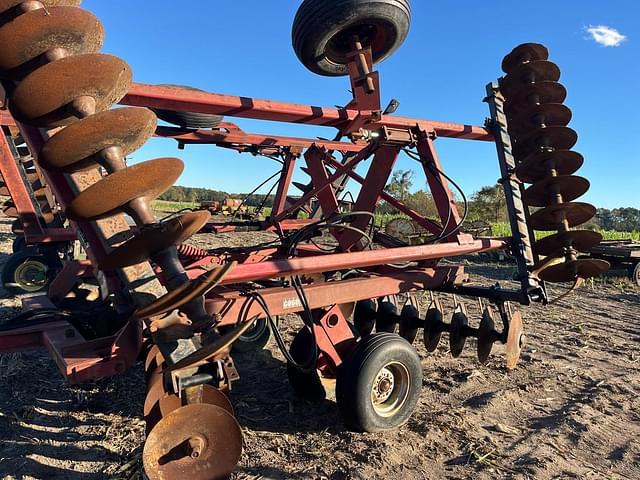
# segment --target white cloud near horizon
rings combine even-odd
[[[591,38],[597,43],[605,47],[617,47],[627,40],[626,36],[620,33],[617,29],[603,25],[596,26],[590,26],[585,28],[586,32],[590,34]]]

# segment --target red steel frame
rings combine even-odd
[[[491,133],[484,127],[382,115],[379,110],[379,94],[369,98],[362,86],[362,77],[371,82],[375,90],[379,86],[376,72],[357,78],[355,60],[350,66],[355,101],[341,109],[310,106],[139,84],[134,84],[121,103],[126,105],[224,115],[234,117],[335,127],[344,135],[357,133],[364,128],[370,132],[380,131],[389,138],[371,153],[368,143],[353,136],[354,142],[316,140],[281,136],[249,134],[228,121],[211,130],[186,131],[168,127],[158,127],[157,136],[174,139],[183,144],[208,143],[247,152],[257,148],[264,152],[283,154],[284,164],[271,217],[260,226],[263,230],[300,228],[310,222],[291,219],[292,213],[313,197],[317,197],[324,211],[336,211],[338,204],[333,187],[335,181],[345,174],[362,185],[354,210],[372,211],[380,198],[418,222],[428,231],[446,238],[447,243],[365,251],[360,243],[361,237],[354,231],[339,232],[336,236],[343,253],[327,253],[305,245],[296,250],[297,257],[287,259],[279,247],[250,248],[240,252],[208,256],[190,265],[188,272],[193,277],[202,274],[206,267],[233,259],[241,262],[221,283],[227,286],[252,281],[353,269],[365,269],[367,273],[356,279],[310,283],[306,288],[311,308],[329,307],[315,327],[320,349],[334,367],[340,364],[344,351],[340,346],[354,337],[336,305],[421,289],[435,289],[445,285],[459,285],[466,279],[462,266],[437,266],[437,261],[444,257],[508,248],[508,239],[475,240],[470,236],[455,232],[460,221],[453,196],[444,177],[434,172],[443,171],[434,146],[434,138],[445,137],[485,141],[493,141]],[[129,324],[113,337],[82,343],[67,342],[56,334],[67,322],[57,322],[48,329],[43,327],[25,332],[0,333],[0,351],[15,348],[28,348],[44,345],[50,350],[65,375],[74,381],[116,373],[132,364],[140,344],[140,323]],[[441,224],[422,216],[383,191],[401,149],[406,143],[393,142],[393,128],[412,139],[425,165],[425,172],[439,212]],[[222,325],[237,323],[241,302],[246,301],[238,290],[226,288],[214,289],[207,297],[206,306],[209,313],[220,315]],[[260,290],[273,316],[303,310],[292,288],[278,287]],[[287,207],[287,196],[297,158],[306,150],[305,159],[313,180],[312,189]],[[33,151],[38,152],[42,139],[31,129],[19,126]],[[64,206],[73,195],[68,189],[57,190],[56,174],[46,174]],[[370,155],[374,155],[368,174],[364,177],[355,173],[355,167]],[[351,226],[365,230],[371,218],[362,216],[356,217]],[[335,151],[352,153],[343,165],[330,155]],[[388,266],[414,261],[412,268],[396,269]],[[258,305],[253,305],[248,316],[259,315]],[[324,164],[335,167],[335,174],[327,174]],[[72,274],[86,273],[86,267],[73,270]],[[0,166],[10,162],[3,152]],[[370,52],[366,58],[371,68]],[[426,167],[430,162],[437,170]],[[117,291],[117,284],[109,287]],[[89,256],[101,254],[99,250]]]

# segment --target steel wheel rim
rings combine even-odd
[[[14,275],[15,283],[19,285],[24,290],[30,292],[34,292],[43,288],[47,283],[47,276],[48,268],[44,263],[34,260],[27,260],[16,268]],[[41,273],[41,277],[37,276]]]
[[[388,363],[381,368],[374,379],[371,389],[371,403],[376,413],[382,417],[392,417],[403,407],[408,398],[411,385],[411,381],[409,372],[406,366],[401,363],[395,361]]]

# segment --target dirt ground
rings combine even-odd
[[[474,340],[469,340],[462,358],[453,359],[446,349],[446,336],[435,354],[428,354],[419,341],[416,346],[423,362],[424,382],[420,402],[410,421],[399,430],[376,434],[351,433],[344,428],[334,402],[308,403],[295,398],[287,382],[285,361],[272,340],[264,351],[235,356],[241,378],[230,395],[244,432],[245,448],[235,479],[439,479],[550,478],[640,479],[640,291],[616,276],[585,287],[557,305],[524,309],[527,343],[517,370],[506,371],[502,346],[497,346],[487,366],[477,364]],[[141,452],[144,436],[142,409],[144,390],[141,365],[121,376],[69,388],[45,352],[0,355],[0,479],[142,479]],[[509,278],[512,266],[495,264],[484,268],[471,261],[472,277],[490,283]],[[10,251],[12,237],[7,219],[0,219],[0,267]],[[0,318],[8,318],[18,312],[19,300],[2,292]],[[290,342],[299,324],[291,317],[282,325]],[[468,301],[471,323],[479,322],[479,307]],[[211,242],[203,236],[196,241],[203,245]],[[420,299],[424,310],[426,297]]]

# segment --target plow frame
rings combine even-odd
[[[355,217],[351,224],[356,229],[336,234],[341,252],[329,253],[307,246],[297,248],[292,256],[281,247],[250,247],[223,254],[209,254],[185,266],[191,279],[203,274],[212,266],[232,260],[241,261],[206,298],[206,311],[217,316],[219,326],[237,324],[244,289],[233,286],[294,276],[307,277],[323,274],[326,281],[309,282],[306,287],[311,308],[332,310],[339,304],[421,290],[445,291],[487,298],[497,303],[508,301],[530,304],[532,287],[529,277],[521,290],[467,286],[463,266],[437,266],[438,261],[445,257],[507,249],[518,253],[520,238],[475,238],[461,232],[461,218],[435,147],[437,137],[496,142],[494,134],[488,127],[398,117],[381,113],[377,72],[361,77],[363,57],[372,69],[371,51],[363,50],[353,54],[350,66],[353,99],[345,108],[327,108],[139,84],[134,84],[120,103],[126,105],[338,128],[336,141],[246,133],[233,123],[225,122],[210,130],[188,130],[171,127],[157,127],[156,136],[176,140],[181,148],[193,144],[210,144],[243,152],[281,155],[284,166],[279,178],[272,216],[261,222],[224,222],[209,226],[215,232],[254,230],[284,232],[309,226],[313,221],[296,219],[295,212],[311,198],[317,197],[324,211],[335,212],[339,208],[334,189],[335,182],[345,175],[362,185],[354,210],[372,211],[379,200],[384,200],[445,242],[431,245],[411,246],[386,245],[380,250],[365,250],[358,232],[367,228],[370,217]],[[75,343],[73,350],[53,348],[51,339],[62,327],[56,318],[49,324],[43,323],[26,332],[0,332],[0,351],[10,351],[15,346],[47,346],[66,377],[73,381],[119,373],[131,365],[133,352],[137,353],[143,343],[140,322],[130,322],[112,337]],[[440,217],[439,222],[425,217],[385,192],[384,188],[401,149],[416,147]],[[70,231],[80,238],[94,266],[111,247],[108,239],[125,229],[121,220],[114,222],[70,222]],[[356,337],[341,313],[335,321],[318,320],[317,330],[321,350],[334,366],[339,366],[342,349],[335,346]],[[154,278],[144,265],[117,272],[97,273],[106,294],[120,295],[131,288],[140,290],[141,280]],[[63,208],[72,200],[76,191],[96,180],[94,175],[84,174],[64,175],[47,171],[44,176]],[[295,299],[295,291],[285,283],[279,286],[260,290],[272,315],[303,312],[303,307]],[[311,189],[287,206],[287,197],[295,166],[303,153],[313,181]],[[35,157],[47,137],[45,132],[17,124]],[[11,173],[11,159],[3,146],[0,168],[6,180],[24,189],[23,181]],[[334,272],[361,269],[361,278],[328,279]],[[371,156],[373,160],[366,177],[355,173],[355,166]],[[332,156],[333,151],[344,153],[346,160],[343,164]],[[70,281],[66,279],[58,281],[57,296]],[[252,317],[260,314],[257,305],[244,314]],[[85,275],[88,267],[62,273]],[[374,74],[373,90],[366,88],[367,80]],[[157,282],[144,287],[157,292]],[[95,349],[97,340],[109,348]],[[333,174],[327,174],[326,165],[335,169]],[[393,264],[411,263],[403,268]],[[11,121],[3,112],[2,121]],[[29,301],[24,308],[33,308]]]

